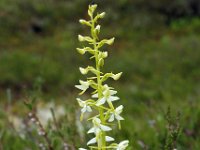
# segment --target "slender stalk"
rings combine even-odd
[[[92,34],[93,30],[94,32],[95,24],[93,20],[93,15],[91,18],[92,22],[91,33],[92,38],[93,37],[94,41],[93,45],[95,52],[95,63],[97,72],[96,77],[97,75],[97,85],[98,85],[97,89],[98,93],[98,97],[101,98],[102,96],[102,84],[100,76],[100,65],[98,63],[99,59],[98,58],[99,51],[97,47],[96,37],[92,35],[94,34]],[[98,140],[98,150],[105,150],[106,145],[105,136],[105,132],[102,131],[101,135],[100,136],[100,141],[101,139],[100,143]],[[99,108],[99,110],[100,118],[103,124],[105,123],[104,114],[104,110],[101,108]]]

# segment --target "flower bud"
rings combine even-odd
[[[102,68],[104,64],[104,59],[102,58],[100,58],[98,63]]]
[[[94,41],[93,40],[91,37],[87,36],[78,35],[78,40],[81,42],[85,41],[90,42]]]
[[[97,4],[92,4],[94,5],[90,5],[89,8],[90,10],[94,12],[96,10],[97,6]]]
[[[99,48],[103,46],[105,44],[112,45],[114,43],[114,39],[116,38],[112,38],[110,39],[105,39],[99,42],[98,47]]]
[[[99,52],[98,57],[98,59],[105,58],[108,56],[108,52]]]
[[[79,69],[80,71],[83,75],[87,74],[89,70],[87,69],[89,68],[84,68],[80,67]]]
[[[102,58],[106,58],[108,56],[108,52],[102,52]]]
[[[91,26],[91,24],[87,21],[83,19],[80,19],[79,22],[84,25]]]
[[[84,53],[85,55],[86,50],[84,49],[76,48],[79,53],[83,55]]]
[[[113,79],[116,80],[117,80],[121,77],[122,73],[121,71],[120,73],[114,74],[112,76]]]
[[[106,13],[105,12],[101,12],[103,13],[99,14],[99,18],[104,18],[104,17]]]
[[[82,35],[78,35],[78,40],[81,42],[85,41],[84,37]]]
[[[100,31],[100,27],[102,26],[98,25],[95,27],[95,32],[96,30],[98,34]]]
[[[97,7],[97,5],[95,3],[94,5],[90,5],[88,11],[88,15],[91,16],[92,16]]]

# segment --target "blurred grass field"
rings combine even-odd
[[[159,14],[152,14],[148,17],[146,13],[140,12],[130,19],[131,14],[128,10],[120,14],[118,7],[129,1],[121,1],[110,9],[101,4],[99,9],[107,10],[107,16],[102,27],[102,37],[116,37],[115,44],[111,47],[104,49],[109,51],[109,56],[105,63],[105,71],[123,72],[122,78],[117,82],[110,81],[111,85],[116,88],[121,99],[120,104],[125,105],[125,110],[123,114],[126,120],[122,124],[122,131],[116,130],[112,133],[117,140],[126,139],[130,140],[130,150],[134,149],[139,150],[158,150],[162,149],[166,139],[167,129],[167,122],[165,118],[168,106],[170,107],[173,116],[180,112],[180,117],[181,133],[177,143],[177,150],[200,150],[200,81],[200,21],[199,17],[186,17],[173,20],[169,25],[165,25],[160,18]],[[82,13],[87,9],[87,4],[81,1],[77,0],[64,5],[64,1],[59,2],[56,6],[53,0],[52,4],[40,3],[37,1],[29,3],[15,0],[18,7],[9,4],[10,1],[1,1],[0,8],[3,8],[0,14],[0,26],[2,24],[0,40],[0,150],[38,150],[38,143],[41,138],[37,136],[35,128],[30,124],[17,130],[12,121],[17,118],[21,122],[26,122],[27,116],[29,112],[23,103],[26,96],[37,96],[36,105],[41,109],[50,103],[54,103],[52,107],[63,106],[66,114],[59,119],[62,124],[62,130],[68,142],[76,147],[84,145],[89,137],[82,135],[77,126],[77,113],[79,109],[75,99],[78,92],[74,87],[82,77],[79,72],[78,67],[83,67],[91,63],[85,58],[79,55],[76,51],[76,47],[80,46],[77,40],[77,35],[81,33],[85,34],[88,33],[87,29],[81,27],[78,22],[78,18],[85,18],[86,14]],[[59,150],[62,144],[56,133],[52,132],[48,133],[52,139],[54,146]],[[155,21],[148,22],[145,18],[157,18],[157,26]],[[41,31],[37,32],[34,27],[35,23],[39,27]],[[84,134],[88,126],[84,126]],[[49,124],[46,129],[52,129]],[[39,89],[39,94],[34,90]],[[23,8],[27,12],[23,14]],[[29,10],[30,5],[32,9]]]

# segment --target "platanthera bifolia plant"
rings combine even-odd
[[[77,51],[81,54],[89,53],[91,55],[90,59],[94,60],[95,66],[88,66],[84,68],[79,67],[81,74],[85,75],[89,74],[86,81],[79,80],[80,84],[75,86],[75,87],[81,90],[80,95],[84,94],[90,87],[93,91],[91,94],[91,98],[84,100],[80,98],[76,98],[81,108],[81,121],[85,113],[91,113],[92,117],[87,120],[91,121],[93,125],[91,129],[86,133],[91,134],[95,136],[87,142],[90,150],[94,149],[101,150],[108,150],[106,149],[115,150],[124,150],[127,148],[129,141],[125,140],[119,143],[115,143],[113,137],[108,136],[109,130],[110,132],[115,121],[118,123],[118,127],[121,128],[120,121],[125,120],[121,115],[123,109],[123,105],[115,107],[113,103],[121,99],[115,95],[118,93],[113,88],[106,84],[107,79],[110,78],[117,80],[121,77],[122,72],[116,74],[110,73],[103,73],[101,70],[104,65],[104,59],[108,56],[108,52],[99,50],[103,45],[112,45],[114,41],[114,38],[100,40],[98,36],[99,36],[101,25],[97,24],[98,20],[104,18],[105,12],[95,15],[94,13],[97,7],[96,3],[95,5],[89,5],[88,14],[91,20],[87,21],[82,19],[81,18],[80,23],[89,27],[91,34],[90,36],[86,36],[78,35],[78,40],[81,42],[87,42],[90,47],[77,48]],[[79,148],[79,150],[88,150],[83,148]]]

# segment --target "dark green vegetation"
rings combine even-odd
[[[187,1],[176,1],[167,5],[171,8],[166,10],[167,0],[154,0],[150,2],[120,0],[114,3],[112,1],[101,3],[99,9],[107,11],[107,13],[102,33],[103,37],[116,37],[116,41],[113,47],[109,51],[109,58],[105,63],[106,70],[112,70],[115,72],[123,71],[122,79],[116,83],[110,83],[117,89],[122,101],[119,103],[125,105],[125,110],[124,115],[126,119],[122,124],[123,129],[120,131],[115,130],[114,134],[117,140],[124,139],[130,139],[131,143],[130,150],[134,149],[145,149],[156,150],[165,149],[169,144],[174,145],[170,141],[169,135],[174,132],[169,129],[169,122],[166,118],[167,108],[171,107],[172,117],[176,117],[178,111],[180,114],[180,128],[181,132],[175,144],[177,149],[186,150],[200,150],[200,75],[200,29],[199,8],[194,9]],[[26,119],[29,111],[23,104],[24,97],[28,95],[39,97],[36,103],[45,103],[51,101],[65,106],[67,115],[61,119],[62,126],[62,133],[65,133],[65,139],[72,145],[79,146],[86,141],[85,138],[81,138],[80,133],[74,125],[76,122],[76,114],[75,110],[78,109],[75,99],[77,92],[73,85],[78,83],[80,76],[78,69],[79,65],[83,67],[90,62],[78,55],[75,49],[78,45],[77,36],[78,33],[89,33],[78,24],[78,18],[86,18],[87,3],[82,0],[76,0],[72,2],[63,0],[57,1],[36,0],[31,2],[24,0],[0,0],[0,7],[0,113],[0,149],[7,150],[31,149],[36,150],[41,137],[39,139],[32,125],[23,129],[22,133],[26,133],[24,138],[19,135],[8,120],[14,113],[21,119]],[[63,143],[58,134],[54,130],[49,133],[55,147],[60,150]],[[40,94],[32,89],[41,89]],[[12,97],[9,98],[9,89],[11,89]],[[47,129],[52,129],[49,125]]]

